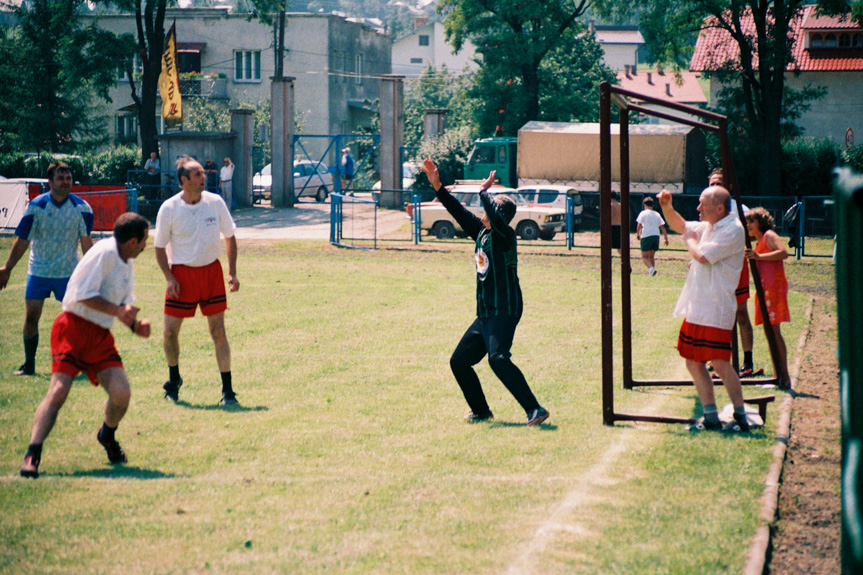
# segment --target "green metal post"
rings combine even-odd
[[[860,475],[863,452],[863,356],[860,352],[863,347],[863,300],[860,290],[863,285],[863,259],[860,255],[860,249],[863,244],[863,176],[842,167],[834,172],[836,183],[835,187],[837,236],[836,280],[837,290],[839,344],[838,351],[840,374],[840,395],[842,419],[842,538],[841,542],[842,572],[849,574],[863,573],[863,520],[861,516],[861,502],[863,498],[863,479]]]

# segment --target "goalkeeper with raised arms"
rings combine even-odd
[[[476,422],[494,419],[473,366],[488,355],[489,366],[527,413],[527,426],[537,426],[549,418],[549,412],[538,403],[521,371],[511,360],[510,350],[515,332],[523,311],[523,301],[517,273],[517,244],[515,232],[509,225],[516,213],[516,205],[512,199],[503,195],[491,197],[488,192],[495,180],[495,170],[482,182],[479,196],[485,213],[481,218],[471,213],[441,185],[437,166],[427,158],[422,167],[439,200],[469,237],[475,240],[475,262],[477,274],[477,317],[467,330],[449,360],[452,371],[471,410],[465,421]]]

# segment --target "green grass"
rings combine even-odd
[[[44,448],[41,478],[34,481],[17,477],[36,407],[47,389],[50,326],[60,304],[46,302],[36,378],[11,377],[22,356],[20,335],[26,265],[19,265],[0,301],[0,573],[182,573],[186,572],[489,573],[645,573],[740,572],[756,525],[759,500],[770,457],[776,412],[772,407],[767,430],[735,437],[685,432],[681,426],[644,425],[601,425],[599,258],[523,255],[519,267],[527,307],[512,352],[551,418],[541,429],[526,429],[524,413],[483,362],[477,369],[497,419],[491,424],[461,424],[468,409],[448,368],[448,357],[474,315],[474,276],[469,244],[456,244],[452,252],[338,250],[320,242],[241,244],[239,293],[230,295],[227,328],[232,347],[234,379],[242,409],[218,409],[218,372],[203,318],[186,321],[181,334],[183,385],[178,406],[164,403],[160,388],[167,374],[161,347],[161,303],[165,286],[150,250],[136,263],[136,302],[154,323],[153,338],[143,341],[122,328],[113,330],[133,388],[132,404],[116,435],[130,456],[128,465],[111,468],[94,437],[103,415],[104,393],[79,378]],[[686,268],[683,260],[666,260],[660,277],[633,276],[635,376],[684,378],[683,363],[674,350],[679,320],[670,317]],[[689,417],[700,410],[692,387],[625,392],[617,386],[617,411]],[[793,356],[808,296],[792,293],[793,324],[783,329]],[[763,335],[757,331],[756,360],[769,365]],[[0,259],[11,243],[0,238]]]

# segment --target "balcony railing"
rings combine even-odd
[[[227,78],[202,78],[200,79],[180,79],[180,90],[182,96],[193,96],[216,99],[227,99]]]

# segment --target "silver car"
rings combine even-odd
[[[313,196],[319,202],[324,202],[333,189],[333,177],[326,165],[320,162],[314,162],[306,160],[301,160],[293,163],[293,179],[294,193],[296,197]],[[270,199],[272,187],[272,164],[267,164],[260,172],[255,174],[253,178],[253,190],[256,196]]]

